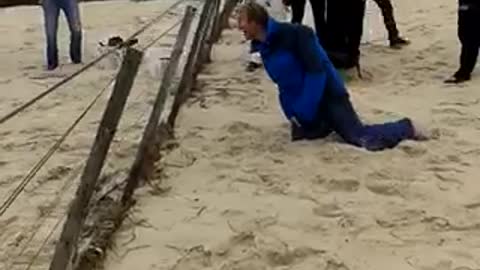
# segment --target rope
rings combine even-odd
[[[183,19],[179,19],[170,27],[164,32],[158,36],[150,42],[144,47],[140,50],[143,52],[152,46],[162,38],[174,29],[179,25],[181,24],[182,20]]]
[[[179,0],[176,2],[163,12],[141,28],[133,34],[123,43],[109,50],[87,64],[69,76],[63,79],[52,86],[45,91],[35,97],[1,118],[0,119],[0,124],[3,124],[41,99],[54,91],[66,83],[72,80],[79,75],[85,71],[92,67],[98,63],[106,57],[114,52],[118,49],[126,44],[142,33],[169,13],[171,9],[173,9],[186,0]]]
[[[34,263],[37,259],[39,256],[41,252],[48,242],[48,241],[52,236],[64,219],[65,219],[66,215],[63,216],[57,220],[56,224],[54,225],[47,236],[42,243],[40,247],[37,251],[36,253],[30,261],[26,269],[24,270],[30,270]]]
[[[94,99],[90,104],[62,136],[49,150],[42,158],[30,171],[27,175],[12,193],[4,202],[0,207],[0,216],[2,216],[8,209],[18,197],[28,184],[35,176],[38,172],[57,150],[78,124],[98,100],[108,87],[115,79],[114,76],[104,89],[102,89],[98,95]],[[172,26],[162,33],[156,38],[146,46],[142,49],[145,50],[154,44],[180,24],[182,20],[179,20],[172,25]],[[151,22],[135,33],[128,39],[131,39],[140,34],[150,25],[152,25],[155,20],[152,20]],[[171,9],[185,0],[179,0],[173,5],[168,9]],[[167,10],[159,16],[166,14]],[[128,40],[124,42],[125,44]]]
[[[101,96],[108,88],[113,81],[116,81],[114,76],[110,81],[107,86],[102,89],[82,113],[66,131],[40,160],[30,171],[24,178],[21,182],[8,198],[4,202],[0,207],[0,217],[4,214],[17,198],[21,192],[25,189],[26,185],[31,181],[38,172],[57,150],[78,124],[85,116],[95,104]]]

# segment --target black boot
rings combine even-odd
[[[390,41],[390,47],[394,49],[400,49],[405,46],[410,44],[411,43],[408,39],[398,36],[394,38],[391,38]]]
[[[444,83],[449,84],[459,84],[470,80],[471,78],[472,77],[468,74],[464,74],[460,72],[456,72],[452,77],[444,81]]]

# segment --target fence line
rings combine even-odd
[[[123,47],[130,42],[139,35],[145,31],[169,13],[171,9],[173,9],[187,0],[178,0],[172,5],[163,12],[153,19],[148,23],[135,32],[122,43],[118,45],[107,51],[90,62],[72,74],[63,79],[35,97],[20,106],[4,116],[0,118],[0,125],[3,124],[15,116],[28,108],[46,96],[53,92],[59,88],[63,85],[72,80],[84,72],[97,64],[105,58],[116,51],[118,49]]]
[[[183,21],[173,48],[170,59],[165,70],[149,120],[145,127],[144,133],[134,162],[130,171],[126,187],[122,199],[122,203],[125,204],[130,199],[139,183],[143,167],[148,159],[147,154],[149,145],[155,144],[154,139],[162,111],[168,94],[168,90],[171,85],[173,76],[178,68],[180,58],[183,51],[195,12],[193,7],[189,6],[186,10],[182,21]]]
[[[169,74],[172,69],[176,60],[174,48],[169,64],[172,68],[165,70],[163,81],[157,94],[157,100],[151,113],[148,124],[145,128],[141,143],[137,153],[137,157],[132,166],[130,173],[123,182],[119,183],[116,177],[105,183],[101,190],[109,191],[96,197],[96,202],[90,202],[92,209],[92,214],[86,222],[92,227],[100,229],[94,231],[92,235],[87,236],[82,243],[82,250],[78,253],[78,257],[74,264],[74,269],[78,270],[91,269],[95,268],[104,257],[114,232],[119,228],[129,209],[135,203],[132,197],[134,191],[140,179],[148,179],[153,170],[153,163],[159,159],[161,147],[169,137],[169,124],[162,122],[158,126],[158,114],[162,113],[170,78]],[[211,35],[208,28],[218,16],[218,9],[214,8],[220,4],[220,0],[214,0],[205,2],[202,10],[188,58],[183,70],[182,79],[177,89],[174,99],[179,101],[176,113],[171,111],[168,118],[175,119],[178,110],[183,103],[184,99],[178,97],[184,97],[188,92],[188,87],[192,87],[195,76],[194,70],[202,59],[198,57],[201,48],[201,44],[207,36]],[[176,45],[180,43],[179,39],[183,39],[180,32],[177,37]],[[189,80],[189,84],[185,84],[185,80]],[[157,125],[157,129],[151,128]],[[151,130],[155,131],[153,136]],[[213,31],[212,26],[209,30]],[[147,152],[144,147],[148,148]]]
[[[49,150],[35,166],[31,169],[27,175],[12,193],[2,204],[0,207],[0,217],[4,214],[17,198],[32,179],[35,177],[39,170],[40,170],[59,148],[62,143],[63,143],[73,130],[86,115],[89,111],[108,88],[115,80],[115,75],[109,82],[106,87],[101,90],[86,109],[82,113],[67,130],[62,136]],[[179,20],[166,30],[159,35],[152,41],[142,48],[141,51],[143,52],[153,45],[173,30],[177,26],[183,21]]]
[[[153,162],[159,159],[160,146],[169,137],[161,136],[166,129],[173,129],[175,121],[180,109],[194,84],[198,73],[202,65],[209,61],[212,45],[215,41],[221,17],[219,16],[221,0],[205,0],[189,54],[174,99],[173,107],[168,116],[167,123],[159,123],[159,118],[163,111],[172,77],[179,64],[179,59],[183,49],[190,26],[195,9],[190,6],[187,7],[168,65],[164,73],[148,123],[145,127],[141,143],[138,150],[136,158],[131,168],[129,177],[122,184],[115,187],[117,189],[124,187],[117,199],[112,201],[117,205],[111,205],[113,209],[110,216],[102,216],[96,221],[100,224],[108,223],[110,232],[95,235],[105,241],[110,241],[112,234],[120,225],[127,211],[133,204],[132,196],[141,178],[148,178],[153,168]],[[101,122],[86,165],[82,174],[81,181],[71,205],[49,269],[54,270],[77,269],[93,269],[85,266],[83,259],[87,260],[92,250],[102,256],[106,246],[101,247],[95,246],[95,241],[90,242],[86,249],[81,252],[77,250],[82,228],[89,214],[96,214],[95,211],[89,213],[88,205],[95,207],[99,204],[110,200],[103,200],[112,193],[93,196],[97,180],[101,172],[104,162],[134,81],[142,58],[142,52],[127,47],[127,53],[117,76],[117,80]],[[33,265],[45,245],[64,219],[60,218],[51,230],[32,260],[29,264],[27,270]],[[126,44],[137,35],[144,31],[139,30],[124,42]],[[20,112],[19,111],[9,117],[0,119],[1,124]],[[151,46],[161,38],[156,37],[145,49]],[[179,21],[166,31],[172,31],[181,21]],[[185,1],[179,0],[173,7]],[[153,25],[154,20],[143,28]],[[99,201],[91,202],[92,197]],[[151,153],[153,148],[158,153]],[[112,217],[118,218],[113,221]],[[227,4],[225,4],[223,14]]]
[[[65,270],[70,264],[72,255],[79,236],[82,225],[87,213],[86,209],[92,195],[102,168],[112,140],[115,133],[129,94],[142,59],[143,53],[137,50],[128,47],[108,104],[97,132],[97,134],[84,170],[81,179],[77,192],[68,212],[68,216],[63,228],[62,233],[56,247],[54,256],[49,270]]]
[[[178,115],[180,108],[188,94],[188,89],[193,85],[194,69],[197,64],[197,60],[200,47],[204,40],[204,33],[209,13],[209,9],[216,0],[211,0],[205,4],[199,19],[199,24],[195,33],[192,46],[188,56],[186,65],[174,100],[170,114],[168,117],[167,123],[169,127],[174,128],[177,115]]]
[[[18,197],[28,184],[36,175],[39,171],[53,155],[59,148],[60,146],[66,139],[80,122],[93,107],[99,99],[108,88],[115,79],[114,76],[107,85],[107,86],[102,89],[79,116],[47,152],[35,165],[23,179],[19,185],[15,189],[9,197],[4,201],[0,207],[0,217],[3,215]]]

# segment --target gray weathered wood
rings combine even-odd
[[[50,265],[50,270],[65,270],[70,268],[81,228],[87,214],[87,207],[94,191],[97,181],[102,169],[112,140],[114,136],[137,73],[143,54],[138,50],[127,48],[125,57],[117,77],[115,85],[99,126],[95,140],[82,175],[80,184],[75,195],[75,197],[68,211],[68,215],[59,240],[56,247],[53,259]]]
[[[205,38],[206,29],[207,23],[207,19],[212,9],[213,5],[213,1],[208,1],[204,5],[200,17],[193,41],[181,78],[174,100],[171,111],[168,117],[167,123],[169,127],[173,128],[181,106],[185,100],[188,96],[190,88],[193,86],[195,68],[196,68],[200,48],[200,44]]]
[[[235,8],[240,2],[240,0],[226,0],[226,1],[223,8],[218,17],[218,22],[214,30],[213,41],[216,42],[221,38],[222,31],[227,28],[229,28],[229,19],[231,16]]]
[[[149,159],[149,147],[153,147],[156,143],[154,139],[162,111],[163,111],[167,95],[179,63],[195,13],[195,10],[191,5],[186,8],[185,14],[168,63],[164,72],[158,93],[148,122],[145,128],[143,136],[134,162],[130,171],[127,184],[122,200],[123,204],[129,201],[134,191],[138,185],[141,177],[145,162],[153,162],[151,156]]]
[[[211,14],[209,17],[205,42],[204,41],[201,53],[201,62],[204,63],[211,63],[212,59],[211,58],[211,53],[214,42],[213,37],[215,26],[215,25],[218,20],[217,20],[220,7],[220,4],[221,0],[211,0],[214,1],[214,6],[212,9]]]

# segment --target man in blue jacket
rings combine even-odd
[[[427,139],[408,117],[395,122],[373,125],[364,125],[357,115],[350,101],[348,93],[341,78],[319,43],[312,29],[298,24],[280,23],[269,17],[267,11],[260,5],[253,3],[249,3],[241,6],[239,16],[239,28],[243,31],[246,38],[251,41],[252,51],[259,51],[261,55],[265,68],[270,77],[278,85],[280,102],[284,113],[291,123],[292,127],[292,140],[324,138],[335,130],[347,143],[373,151],[394,147],[403,140],[410,139]]]

